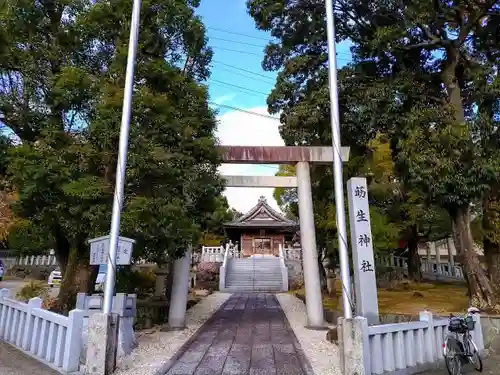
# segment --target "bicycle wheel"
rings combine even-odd
[[[445,364],[449,375],[461,375],[462,362],[461,360],[459,346],[456,340],[452,338],[449,338],[446,343],[446,349],[444,354],[445,360]]]
[[[483,365],[481,357],[478,351],[477,350],[475,345],[470,337],[465,340],[467,340],[468,354],[469,354],[468,358],[469,362],[473,365],[475,370],[479,372],[483,372]]]

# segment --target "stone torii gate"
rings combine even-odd
[[[228,187],[269,187],[297,188],[298,192],[299,214],[300,231],[302,252],[304,280],[306,295],[307,327],[319,329],[324,327],[324,316],[322,300],[316,240],[311,186],[310,173],[310,164],[333,164],[333,147],[283,146],[218,146],[222,156],[223,163],[230,164],[287,164],[296,165],[296,176],[224,176]],[[341,153],[343,163],[348,161],[350,148],[342,146]]]

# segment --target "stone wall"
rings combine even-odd
[[[16,265],[7,271],[7,276],[13,276],[19,278],[24,278],[28,277],[37,280],[47,280],[50,273],[58,267],[57,265]]]
[[[491,351],[496,352],[500,352],[500,317],[496,316],[495,317],[491,316],[481,316],[481,325],[483,333],[485,348]]]
[[[295,289],[293,286],[300,285],[304,284],[303,283],[303,277],[302,264],[300,260],[285,260],[285,265],[287,266],[288,270],[288,280],[290,288],[289,287],[290,290]]]

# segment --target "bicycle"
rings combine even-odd
[[[457,317],[450,315],[448,330],[449,334],[445,337],[443,345],[443,353],[445,360],[446,367],[448,371],[449,375],[461,375],[462,365],[471,363],[476,371],[483,372],[483,367],[482,360],[476,345],[473,340],[471,333],[474,329],[475,323],[473,315],[480,311],[475,308],[469,308],[465,317]]]

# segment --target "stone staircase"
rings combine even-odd
[[[279,257],[265,256],[263,257],[252,257],[239,259],[235,258],[231,258],[227,260],[227,267],[225,275],[225,286],[224,291],[231,292],[280,292],[285,291],[287,283],[282,282],[284,277],[288,278],[287,272],[283,272]]]

